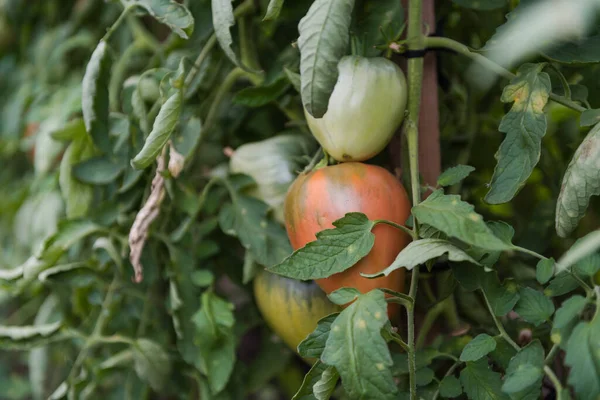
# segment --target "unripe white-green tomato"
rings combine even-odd
[[[339,76],[329,101],[327,111],[322,118],[314,118],[305,109],[305,115],[311,131],[326,152],[340,162],[354,161],[364,161],[376,155],[383,150],[403,121],[407,98],[407,86],[404,74],[396,64],[385,58],[368,58],[357,56],[346,56],[341,59],[338,65]]]

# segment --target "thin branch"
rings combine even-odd
[[[508,79],[512,79],[516,76],[511,72],[482,55],[472,51],[466,46],[461,43],[445,37],[427,37],[425,40],[425,47],[440,47],[452,50],[473,60],[478,62],[498,74]],[[586,108],[567,98],[551,93],[550,92],[549,98],[555,102],[582,113]]]

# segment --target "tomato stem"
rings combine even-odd
[[[415,241],[418,238],[413,231],[408,228],[404,226],[388,220],[378,219],[380,220],[375,220],[373,221],[376,225],[381,223],[389,225],[398,229],[406,233],[412,237]]]
[[[405,127],[408,145],[412,201],[414,207],[420,202],[420,190],[418,148],[418,125],[421,100],[424,61],[423,57],[409,58],[407,65],[408,79],[408,115]],[[423,50],[425,45],[424,38],[421,30],[423,13],[421,0],[408,0],[408,19],[407,40],[408,50],[417,51]],[[407,311],[408,327],[408,360],[410,387],[410,400],[417,400],[415,340],[415,311],[413,307]],[[411,298],[416,299],[419,277],[419,266],[412,270],[409,294]],[[413,241],[419,238],[419,226],[415,218],[413,225]]]
[[[495,314],[489,301],[484,291],[482,290],[483,297],[492,318],[502,338],[509,344],[518,352],[522,349],[510,336],[505,329],[501,322]],[[562,400],[562,394],[563,388],[560,382],[551,368],[545,365],[544,368],[544,373],[554,385],[558,400]]]
[[[423,39],[426,47],[439,47],[449,49],[455,51],[460,54],[470,58],[509,80],[512,80],[515,76],[514,74],[486,57],[471,50],[465,45],[449,38],[441,37],[428,37]],[[554,93],[549,94],[550,99],[564,106],[579,112],[584,112],[586,108],[563,96],[560,96]]]

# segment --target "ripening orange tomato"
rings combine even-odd
[[[318,169],[307,174],[301,174],[291,186],[285,201],[285,215],[286,229],[293,248],[298,249],[310,242],[316,240],[316,233],[333,227],[332,223],[350,212],[362,212],[371,220],[384,219],[403,225],[409,216],[411,207],[406,191],[400,182],[389,172],[381,167],[355,162],[349,162]],[[315,281],[327,294],[342,287],[353,287],[364,293],[376,288],[386,288],[403,292],[405,274],[403,269],[396,270],[388,276],[371,279],[364,278],[359,273],[376,273],[389,266],[395,259],[397,255],[410,241],[410,237],[405,233],[389,225],[379,224],[373,228],[375,243],[370,253],[346,271]],[[388,308],[390,316],[396,312],[393,306]]]

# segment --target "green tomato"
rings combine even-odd
[[[310,159],[311,153],[316,150],[318,144],[308,135],[303,135],[292,133],[284,133],[265,140],[245,144],[236,149],[230,159],[229,165],[231,173],[243,173],[253,178],[256,183],[246,194],[257,198],[268,204],[274,211],[275,219],[283,223],[283,205],[288,188],[296,177],[297,173],[303,169]]]
[[[407,98],[407,86],[405,77],[401,69],[393,62],[384,58],[367,58],[356,56],[346,56],[340,60],[338,66],[339,76],[329,101],[327,111],[322,118],[315,118],[305,110],[305,115],[309,126],[314,136],[329,155],[341,162],[366,160],[378,154],[389,142],[403,120]]]

